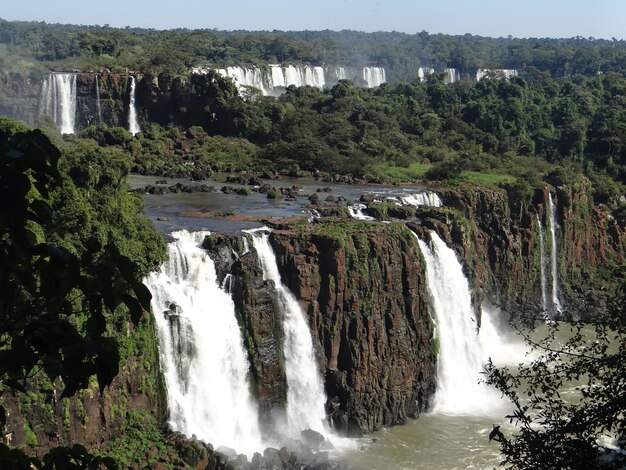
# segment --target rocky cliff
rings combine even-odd
[[[349,435],[360,435],[389,425],[400,424],[424,411],[435,388],[435,356],[431,345],[432,335],[425,291],[424,268],[415,239],[406,226],[332,222],[320,224],[297,225],[273,232],[270,238],[283,280],[299,300],[308,319],[320,370],[323,376],[328,399],[327,410],[336,429]],[[255,252],[251,251],[234,261],[228,269],[220,268],[224,278],[227,271],[234,276],[232,292],[248,349],[257,396],[262,410],[268,412],[284,403],[286,391],[282,353],[282,324],[271,282],[264,281]],[[221,241],[206,243],[221,266],[229,265],[229,248],[235,241],[220,237]]]
[[[436,231],[453,246],[465,263],[466,273],[474,288],[474,299],[477,306],[487,294],[504,309],[511,312],[535,314],[541,306],[540,251],[539,229],[546,231],[549,225],[547,210],[548,193],[552,191],[557,209],[558,278],[567,314],[579,318],[603,312],[607,300],[617,284],[626,255],[626,231],[613,215],[610,206],[593,204],[593,189],[588,181],[576,186],[564,186],[536,191],[530,203],[522,203],[504,190],[465,186],[438,189],[445,206],[439,209],[422,208],[418,214],[424,226]]]

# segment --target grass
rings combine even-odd
[[[432,165],[418,163],[414,163],[406,167],[393,166],[387,163],[379,163],[372,166],[374,173],[380,176],[390,183],[394,184],[415,182],[424,179],[425,174]],[[517,177],[504,173],[468,171],[463,171],[458,180],[480,186],[495,187],[502,183],[514,183],[517,179]]]
[[[372,169],[375,174],[379,175],[390,183],[403,183],[414,182],[423,179],[426,172],[431,166],[431,165],[419,163],[411,163],[408,167],[403,167],[393,166],[387,163],[378,163],[373,165]]]
[[[463,171],[459,179],[462,181],[474,184],[478,186],[497,186],[503,183],[513,183],[517,181],[517,178],[509,174],[497,173],[489,173],[470,171]]]

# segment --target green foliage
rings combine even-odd
[[[623,433],[626,428],[626,390],[623,385],[626,378],[623,365],[626,358],[626,284],[622,284],[622,290],[614,299],[607,315],[590,323],[569,324],[560,322],[552,324],[546,337],[539,341],[527,341],[542,355],[529,364],[520,366],[517,371],[497,367],[490,361],[487,366],[487,382],[493,385],[507,397],[513,406],[513,412],[507,418],[518,427],[511,437],[500,434],[497,438],[504,456],[503,465],[507,468],[566,468],[577,469],[602,468],[598,440],[602,435]],[[556,339],[559,331],[569,338],[561,345]],[[566,399],[564,390],[568,391]]]
[[[23,427],[26,437],[26,441],[29,446],[33,446],[33,447],[37,445],[37,438],[35,434],[28,423],[24,421]]]
[[[0,210],[0,303],[0,390],[24,390],[23,381],[42,370],[50,382],[61,379],[64,387],[60,398],[68,397],[89,386],[91,377],[95,376],[100,391],[109,385],[118,372],[119,348],[117,341],[110,335],[107,326],[114,312],[129,312],[131,321],[138,323],[149,306],[151,295],[141,281],[141,271],[135,262],[120,252],[114,230],[102,237],[90,237],[85,228],[75,227],[65,233],[56,229],[70,222],[73,216],[62,211],[75,202],[73,198],[61,203],[57,191],[67,190],[79,195],[84,190],[88,203],[83,207],[98,224],[120,224],[120,220],[108,217],[117,213],[115,207],[116,195],[128,193],[123,185],[129,164],[121,161],[102,161],[101,171],[95,172],[88,161],[76,166],[66,166],[59,150],[38,130],[30,130],[3,120],[0,126],[0,195],[5,203]],[[94,458],[79,448],[58,448],[45,457],[44,462],[31,461],[37,469],[54,461],[70,463]],[[91,205],[88,198],[97,194],[106,194],[108,199],[94,201],[107,206]],[[15,453],[2,443],[0,453],[8,459],[17,458]],[[143,247],[135,256],[149,257]],[[28,443],[35,446],[33,436],[27,432]],[[80,161],[85,156],[76,151],[73,157]],[[121,226],[127,239],[135,237]],[[137,212],[128,212],[128,218],[137,217]],[[133,210],[138,211],[141,207],[136,203]],[[96,150],[83,147],[84,152]]]
[[[169,449],[164,441],[163,436],[153,424],[153,419],[147,412],[132,410],[128,410],[122,418],[124,423],[120,436],[107,444],[107,452],[118,464],[124,468],[135,466],[142,466],[142,467],[155,465],[160,457],[166,454]],[[156,448],[156,453],[151,452]]]
[[[440,351],[440,342],[439,338],[435,337],[434,336],[431,340],[431,353],[436,356],[439,355]]]
[[[282,195],[280,191],[276,187],[272,187],[268,190],[267,195],[267,199],[278,199],[282,198]]]

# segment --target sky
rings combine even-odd
[[[200,28],[232,30],[293,30],[350,29],[364,31],[399,31],[409,33],[424,31],[431,33],[462,34],[468,33],[496,37],[511,35],[515,37],[571,37],[575,36],[626,39],[626,0],[369,0],[230,0],[108,0],[104,1],[68,0],[1,0],[4,4],[0,9],[0,18],[11,20],[43,21],[50,23],[143,27],[159,29],[180,28]]]

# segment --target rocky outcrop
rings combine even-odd
[[[283,280],[298,299],[308,319],[318,363],[323,376],[328,399],[327,411],[336,429],[349,435],[357,435],[404,422],[427,408],[435,387],[435,357],[431,343],[432,337],[422,262],[415,238],[406,226],[335,222],[285,225],[270,236]],[[254,249],[232,260],[229,253],[241,251],[241,240],[234,237],[216,237],[203,245],[211,251],[220,280],[232,274],[231,290],[250,360],[254,386],[261,411],[268,414],[273,410],[283,408],[286,398],[286,382],[282,351],[283,333],[281,316],[272,281],[265,281]]]
[[[281,276],[299,300],[308,318],[321,370],[324,371],[329,413],[336,428],[352,436],[373,431],[387,425],[401,424],[425,409],[434,390],[435,358],[431,348],[432,335],[425,293],[424,268],[415,239],[404,225],[387,226],[355,223],[345,224],[312,224],[308,230],[274,231],[270,239],[276,253]]]
[[[444,208],[421,208],[418,213],[423,225],[438,232],[457,252],[464,261],[466,273],[474,289],[474,302],[477,307],[487,294],[506,311],[527,313],[531,316],[541,308],[540,247],[538,216],[544,229],[549,226],[547,211],[548,189],[536,191],[530,204],[521,204],[503,189],[480,188],[467,185],[454,188],[444,188],[437,190],[444,203]],[[568,315],[579,318],[603,312],[615,282],[611,273],[626,259],[626,231],[619,224],[607,206],[593,204],[591,196],[592,189],[589,183],[575,187],[561,187],[552,190],[557,208],[557,219],[559,226],[557,232],[559,282]]]
[[[100,394],[95,380],[86,390],[78,392],[74,397],[61,399],[62,383],[58,382],[52,383],[41,373],[29,380],[24,393],[14,392],[5,392],[0,399],[0,403],[7,410],[7,420],[4,441],[15,446],[22,446],[30,453],[41,456],[54,447],[79,443],[92,451],[107,453],[123,440],[136,433],[154,429],[166,418],[166,406],[164,393],[159,374],[158,353],[151,321],[147,318],[133,329],[124,323],[122,337],[133,334],[133,339],[121,344],[122,359],[119,373],[110,386]],[[135,442],[135,452],[144,460],[154,444],[144,450],[141,446],[148,443]]]

